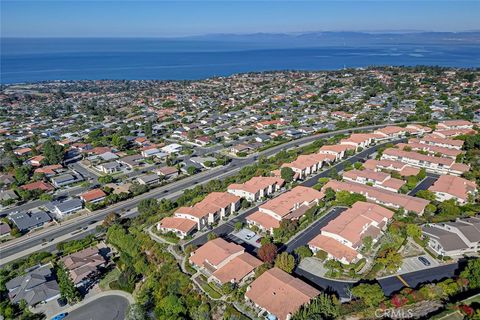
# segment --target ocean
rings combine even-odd
[[[237,73],[279,70],[333,70],[342,68],[393,65],[397,66],[432,65],[451,67],[480,67],[480,45],[461,44],[457,45],[368,44],[351,46],[345,45],[310,47],[270,47],[257,43],[187,40],[149,39],[23,39],[1,38],[1,84],[57,80],[139,79],[172,80],[182,80],[201,79],[216,76],[226,76]]]

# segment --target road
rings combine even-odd
[[[357,161],[365,161],[368,157],[376,152],[380,148],[389,143],[397,143],[405,141],[405,139],[400,139],[398,140],[385,142],[371,147],[362,151],[351,157],[333,165],[327,169],[309,178],[300,184],[307,187],[312,187],[317,183],[319,178],[328,177],[334,169],[338,172],[343,170],[347,162],[352,164]],[[210,232],[215,232],[219,236],[225,236],[234,230],[234,225],[236,221],[245,222],[248,215],[258,210],[258,205],[244,213],[235,217],[234,219],[215,228]],[[206,233],[185,244],[185,246],[188,245],[198,246],[202,245],[208,241],[208,233]]]
[[[294,238],[279,249],[279,251],[286,251],[289,253],[293,252],[296,249],[305,245],[319,234],[320,234],[320,229],[327,225],[330,221],[336,218],[343,212],[348,208],[341,207],[334,207],[328,211],[325,215],[321,217],[301,233],[301,234]]]
[[[451,263],[453,264],[443,265],[428,269],[421,270],[401,275],[402,279],[411,287],[413,288],[422,283],[441,280],[445,278],[453,277],[456,273],[459,267],[459,263]],[[299,278],[319,289],[337,293],[341,299],[350,299],[349,290],[357,282],[335,280],[323,278],[312,274],[298,267],[294,272]],[[391,295],[392,293],[401,289],[406,285],[396,276],[389,276],[389,277],[378,279],[379,282],[386,296],[387,295]]]
[[[70,233],[83,227],[87,227],[96,221],[103,220],[108,213],[112,212],[123,213],[135,208],[141,200],[149,198],[160,198],[173,199],[179,196],[186,189],[198,184],[203,184],[214,179],[222,179],[234,175],[243,167],[251,164],[257,161],[256,157],[249,157],[244,159],[237,159],[233,161],[228,165],[224,167],[217,168],[194,175],[162,187],[157,188],[131,199],[112,205],[105,209],[99,210],[85,216],[79,217],[55,226],[0,244],[0,250],[1,254],[0,265],[5,264],[9,257],[13,254],[17,258],[30,254],[33,247],[40,245],[46,240],[54,239],[61,236],[66,236],[63,242],[75,236],[67,237]],[[270,157],[282,150],[313,142],[318,139],[327,138],[340,134],[366,130],[371,130],[387,126],[388,124],[377,125],[354,128],[329,132],[301,138],[263,151],[258,153],[258,156]],[[349,160],[353,163],[358,156],[369,154],[368,150],[375,152],[378,146],[363,151]],[[320,177],[329,175],[323,172],[307,181],[313,186]],[[343,163],[339,163],[334,166],[338,171],[343,170]],[[218,228],[229,228],[233,231],[233,225],[225,224]]]
[[[428,189],[438,178],[440,176],[432,174],[427,174],[427,176],[419,183],[418,183],[416,187],[409,192],[408,191],[408,195],[415,196],[419,191]]]
[[[68,320],[124,320],[126,316],[127,309],[129,305],[129,301],[124,297],[117,295],[111,295],[98,298],[70,312],[65,319]]]

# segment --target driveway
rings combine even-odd
[[[422,181],[417,184],[418,185],[407,194],[414,197],[419,191],[423,190],[427,190],[438,178],[438,176],[427,175],[429,176],[425,177]]]
[[[425,254],[418,256],[405,258],[403,261],[402,265],[398,272],[400,274],[408,273],[425,269],[427,269],[438,266],[440,264],[429,255]],[[428,266],[424,265],[418,258],[423,257],[429,261],[430,262],[430,266]]]
[[[126,316],[127,309],[129,305],[129,301],[125,297],[117,295],[110,295],[101,297],[90,302],[68,313],[66,320],[124,320]]]

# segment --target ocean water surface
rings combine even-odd
[[[20,39],[2,38],[1,43],[1,84],[53,80],[142,79],[174,80],[187,79],[200,79],[215,76],[227,76],[235,73],[280,70],[332,70],[351,67],[360,67],[390,65],[437,65],[451,67],[480,67],[480,45],[421,45],[401,44],[337,46],[283,48],[266,48],[260,44],[232,42],[152,39]]]

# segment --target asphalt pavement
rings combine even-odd
[[[127,309],[129,305],[129,301],[124,297],[117,295],[111,295],[98,298],[70,312],[64,320],[124,320],[126,316]]]
[[[294,238],[279,249],[281,251],[286,251],[289,253],[293,252],[296,249],[303,246],[308,244],[309,241],[316,237],[320,233],[320,229],[327,225],[330,221],[336,218],[343,212],[348,208],[341,207],[335,207],[330,209],[326,214],[321,217],[296,237]]]

